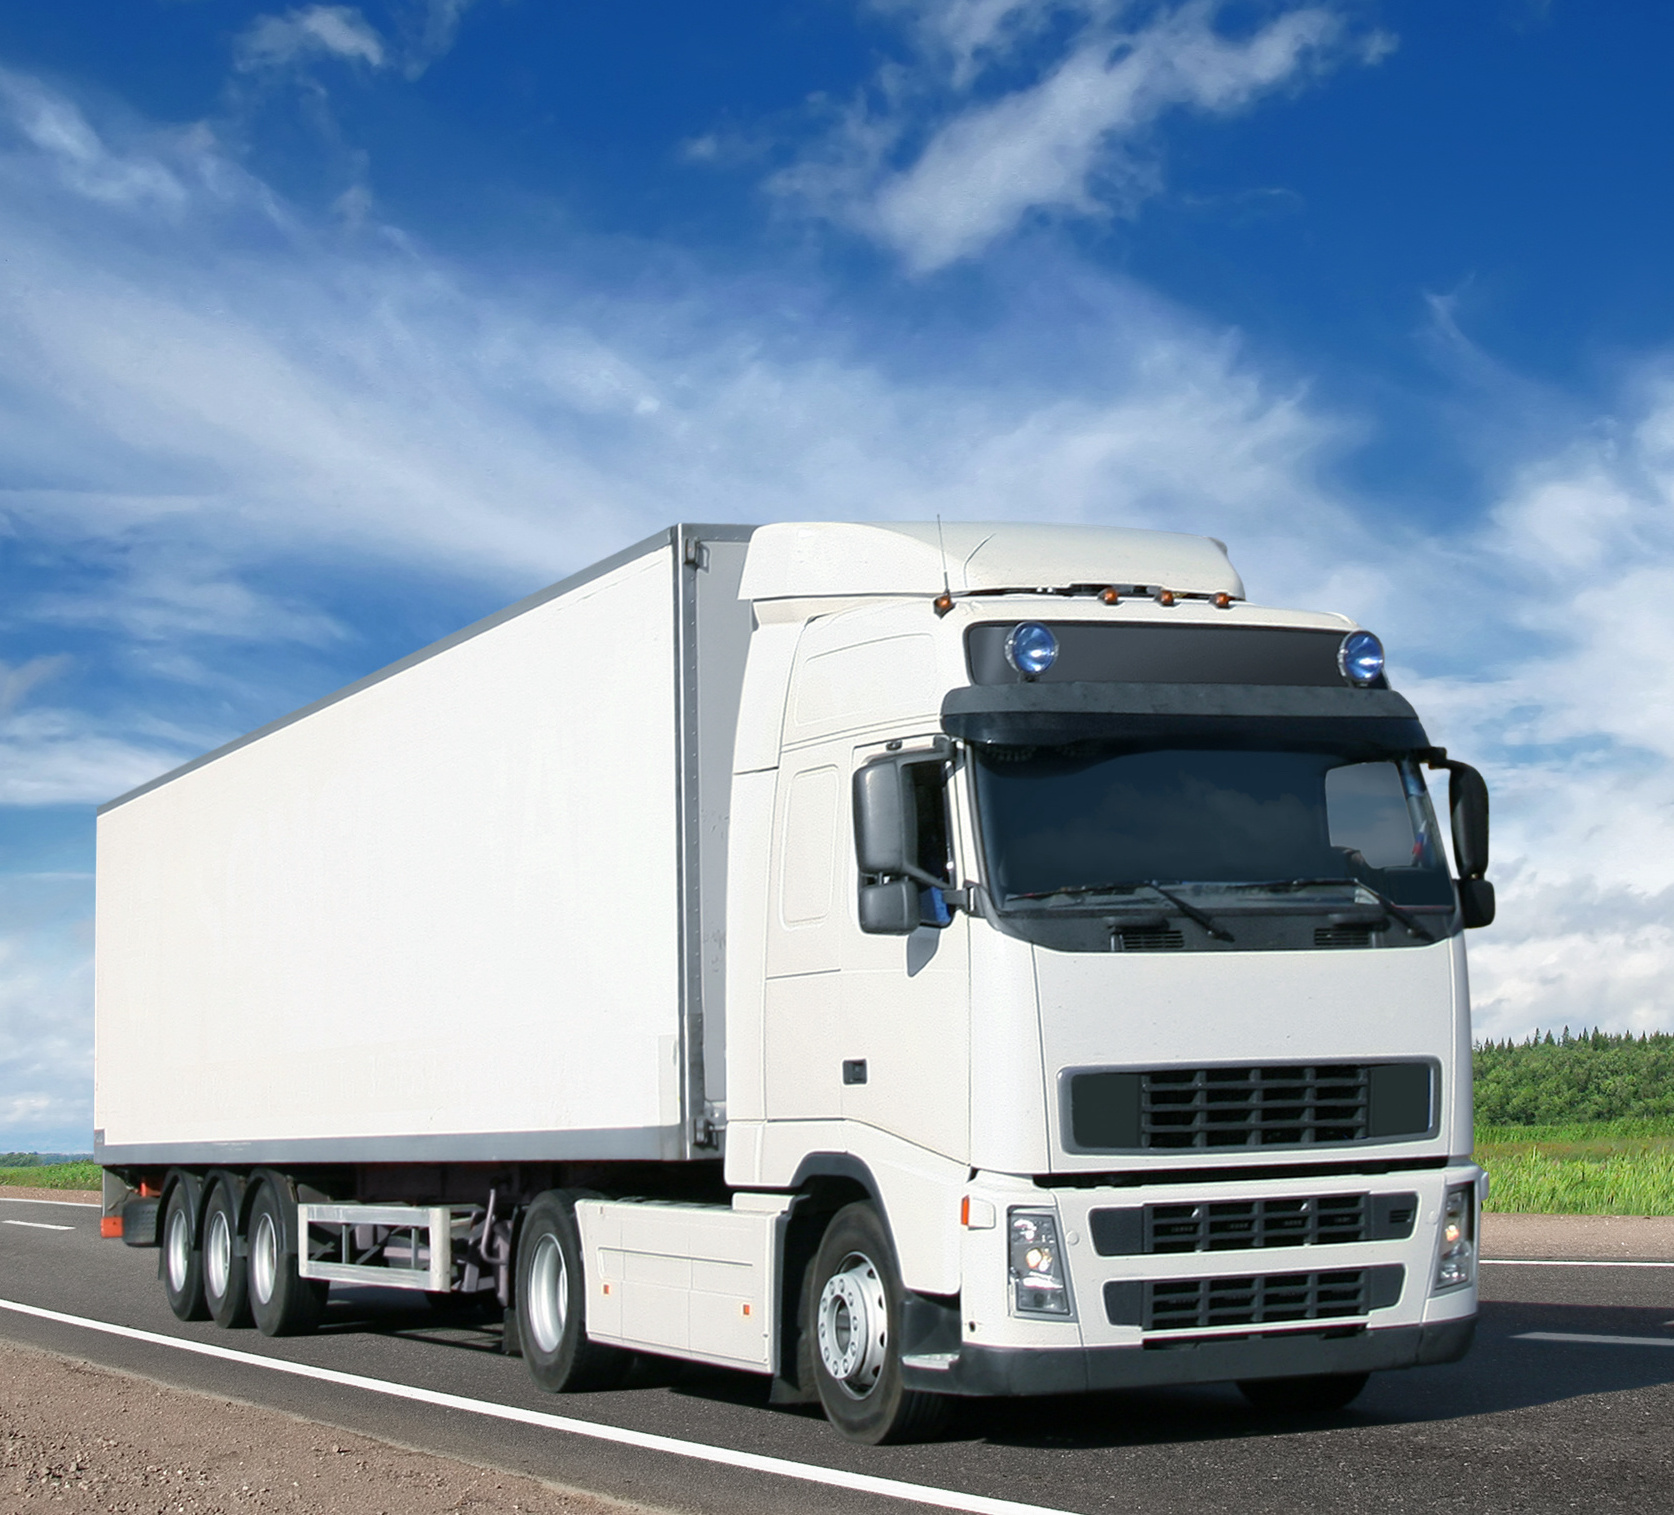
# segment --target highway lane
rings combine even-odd
[[[1674,1350],[1520,1338],[1532,1333],[1674,1340],[1674,1269],[1487,1267],[1478,1349],[1461,1365],[1378,1377],[1351,1410],[1329,1417],[1275,1419],[1256,1416],[1229,1387],[966,1405],[949,1439],[933,1446],[868,1449],[849,1446],[815,1416],[766,1407],[764,1384],[751,1376],[648,1363],[626,1389],[607,1395],[547,1397],[530,1384],[521,1363],[500,1354],[497,1324],[450,1317],[401,1296],[335,1289],[326,1329],[317,1337],[285,1342],[173,1320],[156,1277],[156,1254],[98,1240],[96,1210],[0,1202],[0,1297],[191,1341],[719,1447],[1067,1511],[1295,1511],[1656,1509],[1674,1503]],[[901,1502],[484,1417],[441,1406],[418,1404],[0,1311],[0,1335],[196,1390],[255,1402],[393,1440],[676,1511],[878,1511]]]

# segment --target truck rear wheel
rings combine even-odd
[[[237,1202],[228,1184],[224,1179],[215,1183],[205,1209],[203,1228],[202,1259],[203,1288],[208,1311],[217,1324],[225,1328],[243,1327],[250,1323],[247,1258],[238,1255]]]
[[[540,1194],[524,1214],[519,1237],[516,1276],[517,1319],[522,1355],[536,1384],[548,1392],[580,1392],[616,1387],[632,1364],[632,1354],[588,1340],[585,1330],[585,1282],[582,1250],[572,1194],[556,1190]]]
[[[950,1410],[945,1397],[906,1389],[901,1376],[900,1343],[904,1290],[886,1229],[871,1203],[849,1204],[831,1219],[807,1276],[804,1300],[804,1334],[810,1345],[814,1382],[828,1418],[849,1440],[870,1444],[927,1440],[941,1432]]]
[[[328,1286],[326,1281],[302,1278],[298,1270],[297,1255],[286,1243],[288,1197],[281,1194],[271,1180],[264,1180],[250,1212],[247,1269],[248,1303],[258,1329],[269,1337],[307,1334],[315,1329],[323,1316]]]
[[[201,1251],[194,1235],[195,1184],[183,1179],[172,1185],[165,1206],[162,1233],[161,1275],[171,1312],[182,1321],[205,1320],[209,1314],[205,1299]]]
[[[1323,1413],[1343,1409],[1358,1396],[1369,1380],[1369,1372],[1238,1381],[1238,1386],[1245,1399],[1257,1410],[1268,1413]]]

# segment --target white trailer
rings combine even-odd
[[[611,1383],[639,1351],[770,1374],[776,1401],[819,1400],[843,1432],[865,1442],[929,1434],[956,1396],[1236,1379],[1255,1400],[1342,1404],[1374,1369],[1453,1359],[1470,1343],[1479,1170],[1470,1161],[1470,1028],[1461,929],[1491,920],[1486,793],[1475,771],[1445,758],[1385,679],[1377,641],[1343,617],[1252,606],[1220,543],[1172,534],[1057,527],[805,525],[674,528],[105,806],[99,817],[95,1135],[111,1232],[162,1249],[161,1275],[175,1313],[280,1334],[313,1328],[333,1280],[493,1297],[536,1380],[554,1391]],[[1441,848],[1422,770],[1450,769],[1456,880]]]

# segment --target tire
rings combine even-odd
[[[200,1321],[209,1317],[204,1291],[201,1252],[197,1244],[194,1221],[196,1185],[182,1180],[172,1186],[164,1206],[160,1274],[171,1311],[181,1321]]]
[[[525,1212],[520,1229],[516,1273],[516,1310],[522,1355],[537,1386],[548,1392],[583,1392],[618,1387],[634,1361],[632,1353],[588,1340],[585,1331],[585,1280],[579,1230],[574,1213],[575,1194],[556,1190],[540,1194]]]
[[[1238,1386],[1245,1399],[1258,1411],[1277,1414],[1315,1414],[1342,1410],[1357,1397],[1367,1384],[1370,1374],[1362,1372],[1239,1381]]]
[[[204,1211],[201,1254],[204,1295],[209,1314],[223,1328],[242,1328],[252,1323],[248,1300],[248,1258],[238,1255],[238,1204],[230,1185],[226,1180],[219,1180],[214,1185]]]
[[[847,1439],[868,1445],[933,1439],[946,1424],[950,1409],[947,1397],[904,1388],[900,1363],[900,1338],[904,1293],[892,1244],[880,1218],[871,1203],[860,1202],[841,1209],[827,1227],[807,1276],[803,1304],[803,1333],[809,1344],[813,1381],[828,1419]]]
[[[250,1212],[248,1230],[247,1287],[248,1304],[257,1328],[268,1337],[305,1335],[316,1329],[324,1314],[328,1285],[324,1280],[304,1279],[298,1272],[296,1254],[286,1245],[288,1196],[282,1195],[271,1180],[263,1180]]]

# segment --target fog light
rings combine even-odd
[[[1474,1232],[1475,1209],[1474,1202],[1475,1184],[1452,1187],[1447,1190],[1442,1219],[1439,1257],[1433,1292],[1441,1292],[1466,1286],[1474,1281],[1475,1259]]]
[[[1070,1304],[1065,1270],[1062,1263],[1055,1214],[1049,1211],[1013,1209],[1009,1213],[1009,1237],[1010,1271],[1016,1313],[1026,1315],[1070,1315]]]

